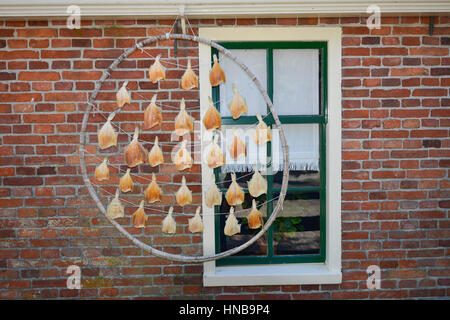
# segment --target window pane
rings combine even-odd
[[[274,254],[279,255],[306,254],[320,254],[320,192],[315,192],[300,194],[287,193],[283,206],[283,210],[273,224],[274,230],[273,238]]]
[[[266,114],[267,110],[266,103],[264,99],[254,83],[246,73],[234,61],[219,52],[219,61],[226,75],[226,83],[219,86],[220,90],[220,107],[221,115],[227,117],[232,117],[228,106],[233,98],[232,84],[234,83],[242,97],[245,99],[248,107],[248,114],[243,115],[255,115],[257,112],[261,114]],[[232,54],[240,59],[258,79],[265,90],[267,87],[266,49],[231,49]]]
[[[289,166],[290,170],[295,171],[317,172],[319,169],[319,148],[320,144],[319,133],[319,124],[284,124],[283,127],[289,149]],[[274,173],[282,171],[284,162],[280,139],[278,130],[272,129],[272,136],[273,168]]]
[[[278,115],[319,115],[319,49],[282,49],[273,51],[273,66],[274,106]]]
[[[288,184],[288,188],[297,187],[320,187],[320,176],[319,171],[311,170],[290,170],[289,173]],[[273,188],[281,188],[282,181],[283,175],[281,171],[278,171],[273,177]]]
[[[252,200],[251,196],[246,192],[244,203],[241,205],[235,207],[235,215],[241,225],[241,232],[232,236],[225,236],[224,233],[225,222],[230,208],[224,196],[220,208],[220,212],[225,214],[219,216],[221,252],[234,248],[250,240],[260,229],[253,230],[248,228],[247,217],[250,211]],[[264,235],[253,244],[247,248],[236,254],[234,256],[267,256],[267,237]],[[257,203],[264,203],[266,199],[265,195],[258,198]],[[266,215],[264,210],[264,219]]]

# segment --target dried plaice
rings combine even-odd
[[[130,101],[130,97],[126,87],[128,83],[126,80],[122,85],[118,92],[116,93],[116,97],[117,107],[119,108],[123,106],[128,103],[129,105]]]
[[[208,130],[221,129],[221,118],[220,114],[214,106],[214,104],[210,96],[209,99],[209,106],[203,118],[203,123],[207,131]]]
[[[144,194],[145,198],[145,200],[149,203],[153,203],[158,201],[162,201],[162,198],[163,192],[159,186],[156,180],[155,174],[153,172],[152,176],[152,180],[151,182],[146,189]]]
[[[126,193],[132,191],[134,183],[133,182],[130,173],[130,169],[128,168],[126,172],[120,179],[119,184],[120,190],[124,193]]]
[[[248,188],[249,192],[252,197],[258,197],[263,194],[267,194],[267,182],[265,178],[261,175],[257,168],[258,167],[255,167],[253,176],[252,177],[248,183]]]
[[[172,234],[176,233],[176,223],[173,217],[172,218],[173,207],[170,207],[169,211],[166,217],[163,219],[162,224],[162,232],[165,233]]]
[[[153,167],[157,166],[163,163],[164,163],[164,158],[160,147],[159,146],[158,136],[156,136],[154,142],[154,144],[152,148],[149,153],[148,157],[148,161],[150,166]]]
[[[232,88],[234,95],[232,100],[229,106],[233,119],[237,119],[244,113],[246,114],[248,111],[247,105],[245,100],[240,94],[238,91],[237,87],[233,84],[232,83]]]
[[[239,185],[236,181],[236,177],[235,173],[231,173],[232,182],[229,187],[226,193],[225,197],[227,201],[230,206],[234,206],[242,204],[244,200],[245,194]]]
[[[119,218],[124,217],[124,207],[121,203],[119,199],[119,189],[117,189],[114,197],[109,204],[107,208],[107,216],[112,219],[116,219]]]
[[[189,58],[188,61],[187,68],[186,70],[182,77],[181,82],[181,87],[185,90],[192,90],[190,89],[198,88],[198,78],[195,74],[191,67],[191,62]]]
[[[175,134],[179,136],[183,136],[183,135],[192,131],[194,126],[192,117],[190,117],[186,110],[184,97],[182,100],[180,104],[180,110],[178,114],[175,119]]]
[[[165,73],[165,68],[161,65],[160,61],[161,55],[160,53],[155,59],[154,63],[152,65],[149,69],[149,76],[150,80],[152,83],[156,83],[160,80],[164,80],[166,78]]]
[[[173,157],[173,162],[176,166],[177,170],[182,171],[192,167],[193,161],[193,160],[189,152],[186,147],[187,141],[188,140],[183,140],[180,147]]]
[[[215,182],[215,177],[216,176],[212,175],[213,184],[210,186],[206,192],[205,197],[205,202],[207,207],[212,208],[216,205],[221,205],[222,201],[222,194],[219,190]]]
[[[207,151],[206,156],[206,162],[209,168],[216,168],[225,165],[225,157],[222,150],[218,144],[218,140],[219,136],[217,134],[214,138],[212,143]]]
[[[186,179],[184,175],[182,178],[182,185],[179,189],[176,194],[176,200],[177,204],[183,207],[184,205],[193,203],[192,202],[192,193],[189,189],[186,184]]]
[[[144,200],[142,200],[139,207],[135,212],[132,217],[132,222],[135,228],[144,228],[146,227],[147,217],[144,210]]]
[[[94,174],[95,179],[99,181],[109,180],[110,178],[109,169],[107,163],[108,159],[106,158],[105,157],[101,164],[96,167]]]
[[[156,105],[157,94],[155,94],[152,98],[151,102],[150,103],[147,107],[144,114],[144,118],[143,129],[145,130],[149,130],[157,126],[162,124],[162,112],[161,108]]]
[[[98,134],[98,140],[99,146],[101,149],[105,149],[111,146],[116,146],[117,144],[117,134],[114,129],[110,121],[114,118],[115,114],[116,113],[111,113],[108,117],[106,122],[99,131]]]
[[[214,53],[213,58],[214,64],[210,71],[209,77],[211,85],[214,86],[218,86],[221,82],[225,83],[226,82],[226,78],[225,73],[221,67],[218,61],[216,53],[215,55]]]
[[[249,229],[256,229],[261,227],[264,225],[264,221],[263,220],[262,215],[258,210],[256,206],[256,202],[255,199],[253,199],[252,204],[252,208],[250,213],[247,217]]]
[[[202,219],[200,215],[200,213],[201,207],[197,207],[195,216],[192,218],[188,219],[189,229],[190,232],[193,233],[202,232],[203,230],[203,226]]]
[[[230,154],[231,157],[235,160],[247,155],[246,145],[242,139],[238,136],[237,130],[233,127],[232,129],[233,133],[233,139],[232,144],[228,146],[228,150]]]
[[[263,120],[260,114],[257,113],[256,116],[258,120],[254,134],[254,140],[257,145],[261,145],[266,143],[271,140],[271,132],[267,125]]]
[[[230,214],[229,214],[225,223],[224,232],[224,234],[228,236],[232,236],[235,234],[240,233],[241,229],[241,225],[239,224],[237,219],[234,214],[234,207],[231,207],[230,210]]]
[[[147,158],[147,152],[144,147],[140,144],[138,140],[139,134],[139,127],[137,127],[136,126],[134,135],[132,140],[125,150],[125,159],[128,167],[134,167],[138,165],[146,162]]]

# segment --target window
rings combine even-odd
[[[204,286],[336,283],[341,282],[340,213],[340,163],[341,159],[340,138],[341,103],[340,98],[340,76],[341,28],[306,28],[292,27],[223,28],[200,28],[199,36],[220,43],[241,59],[265,86],[285,131],[290,150],[290,177],[283,211],[263,238],[237,255],[204,264]],[[211,47],[199,44],[200,72],[200,102],[203,115],[208,106],[208,96],[212,96],[222,115],[223,132],[231,126],[243,129],[256,123],[256,112],[261,114],[268,125],[274,124],[272,118],[267,115],[267,107],[259,93],[245,77],[233,77],[218,88],[210,88],[208,74],[211,57],[215,53]],[[219,185],[225,192],[230,171],[244,178],[237,181],[242,187],[246,187],[245,181],[251,177],[253,166],[252,149],[261,158],[261,153],[267,161],[262,173],[268,181],[268,195],[257,198],[260,212],[270,215],[275,201],[281,182],[280,163],[275,138],[262,153],[249,145],[251,139],[247,139],[249,151],[245,163],[229,164],[216,170],[216,181],[226,181]],[[214,215],[214,211],[204,206],[204,225],[203,246],[205,254],[226,250],[248,240],[253,234],[243,226],[238,237],[223,237],[224,215]],[[231,84],[232,80],[247,101],[249,112],[236,120],[232,119],[226,105],[232,98]],[[205,188],[212,183],[211,169],[202,165],[202,183]],[[237,72],[238,66],[226,63],[227,58],[219,55],[219,59],[227,74]],[[218,212],[228,212],[226,200]],[[252,204],[248,194],[243,209]],[[240,222],[246,224],[244,217]],[[298,139],[299,135],[306,138]]]
[[[326,140],[324,135],[327,115],[326,110],[327,105],[325,91],[327,80],[326,64],[327,50],[327,42],[222,42],[221,45],[230,50],[232,54],[240,58],[256,75],[265,88],[283,125],[290,150],[290,170],[288,188],[283,210],[264,236],[251,246],[237,254],[217,261],[216,265],[270,264],[300,262],[325,262],[325,203],[326,198],[325,151]],[[220,63],[229,76],[228,82],[212,89],[213,99],[222,116],[223,131],[232,128],[243,128],[242,132],[257,122],[256,113],[262,114],[267,125],[271,126],[275,123],[261,95],[247,75],[230,59],[213,49],[211,53],[218,56]],[[279,194],[282,180],[282,162],[281,147],[276,139],[277,133],[273,132],[272,142],[257,148],[250,134],[244,136],[249,150],[247,158],[237,164],[229,164],[233,160],[227,157],[227,165],[215,170],[215,178],[224,195],[230,184],[231,176],[230,172],[236,172],[237,181],[245,191],[255,164],[260,163],[266,164],[262,169],[268,184],[268,193],[255,199],[261,212],[266,218],[271,215]],[[251,208],[253,198],[247,193],[243,205],[235,208],[237,217],[241,224],[241,232],[231,237],[225,236],[223,232],[226,218],[225,214],[215,215],[216,252],[226,251],[247,241],[259,230],[252,230],[248,228],[245,209]],[[248,112],[234,121],[227,106],[233,97],[232,82],[247,100]],[[221,206],[215,207],[215,213],[227,213],[230,209],[224,198]]]

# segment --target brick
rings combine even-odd
[[[434,47],[436,48],[430,47],[419,47],[415,48],[410,48],[410,54],[412,55],[416,55],[435,56],[444,56],[449,54],[449,50],[448,48],[444,48]]]
[[[55,72],[20,72],[18,78],[19,80],[26,81],[55,81],[60,80],[60,76],[59,73]]]
[[[424,75],[428,75],[428,69],[424,68],[392,68],[391,71],[391,76],[405,76]]]

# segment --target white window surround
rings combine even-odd
[[[331,27],[213,27],[199,29],[199,36],[216,42],[229,41],[328,41],[328,121],[326,133],[327,145],[327,155],[326,172],[327,176],[326,229],[326,262],[320,263],[265,265],[225,266],[216,267],[215,261],[204,263],[204,269],[203,282],[204,286],[279,285],[288,284],[325,284],[341,283],[342,279],[341,268],[341,102],[341,28]],[[209,80],[209,69],[208,65],[211,58],[211,47],[199,43],[200,105],[202,115],[206,112],[208,106],[208,98],[211,94],[212,90]],[[204,222],[203,249],[205,255],[215,253],[215,245],[214,210],[209,208],[203,203]],[[203,191],[212,183],[212,169],[202,164],[202,179]],[[202,127],[201,135],[206,134]]]

